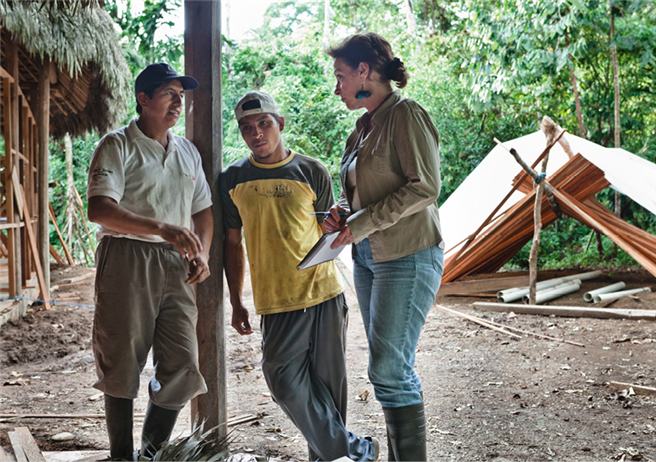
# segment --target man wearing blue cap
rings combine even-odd
[[[149,401],[142,432],[141,455],[150,458],[169,439],[179,412],[190,399],[208,391],[199,369],[196,330],[197,311],[194,286],[209,276],[208,260],[213,227],[210,190],[203,171],[199,152],[189,140],[172,134],[171,129],[182,114],[184,92],[199,87],[194,77],[181,76],[166,63],[148,65],[136,78],[135,89],[138,117],[127,126],[106,135],[98,144],[91,163],[87,190],[89,219],[99,224],[96,258],[96,305],[92,340],[98,378],[94,386],[105,393],[105,412],[112,459],[133,459],[133,401],[138,395],[140,375],[152,347],[155,374],[149,384]]]

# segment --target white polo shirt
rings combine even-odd
[[[199,152],[195,146],[188,140],[168,132],[168,145],[166,150],[156,141],[143,134],[136,124],[137,119],[133,119],[128,126],[110,133],[103,137],[96,148],[91,163],[88,180],[87,197],[104,196],[112,198],[123,208],[138,215],[175,225],[191,228],[191,216],[211,206],[212,202],[210,190],[205,177]],[[151,242],[164,242],[160,236],[123,234],[101,226],[97,234],[98,242],[105,235],[127,238]]]

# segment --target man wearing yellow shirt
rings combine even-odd
[[[225,236],[224,265],[233,309],[232,325],[242,335],[252,334],[247,310],[241,301],[246,260],[242,237],[243,232],[247,250],[256,312],[262,316],[261,323],[263,356],[261,369],[273,397],[307,440],[310,460],[333,460],[346,456],[353,460],[375,460],[377,450],[373,438],[356,436],[346,429],[347,387],[345,357],[345,346],[348,310],[334,262],[328,262],[300,271],[296,267],[322,234],[323,216],[314,217],[311,213],[328,210],[334,201],[331,179],[325,167],[315,160],[290,151],[284,145],[281,134],[285,123],[273,98],[263,92],[249,92],[241,99],[234,111],[243,138],[251,151],[251,155],[234,163],[222,173],[219,181],[224,213]]]

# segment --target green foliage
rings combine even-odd
[[[51,143],[50,148],[49,167],[50,199],[60,230],[62,229],[66,220],[65,214],[67,202],[67,186],[65,152],[63,144]],[[99,139],[97,134],[93,133],[83,137],[79,137],[72,140],[73,152],[73,170],[74,184],[83,202],[85,212],[81,219],[86,220],[87,201],[86,194],[88,172],[91,158]],[[55,229],[51,225],[50,230],[50,243],[63,255],[60,242]],[[87,243],[87,249],[95,250],[96,245],[95,238],[95,225],[87,221],[87,225],[91,234],[92,243]],[[69,249],[77,261],[84,261],[84,255],[80,247],[76,245],[75,249]]]
[[[541,234],[538,262],[538,267],[542,269],[577,267],[615,267],[635,265],[635,261],[625,252],[614,244],[610,238],[602,235],[602,255],[599,254],[594,231],[582,225],[575,220],[568,218],[559,221],[544,229]],[[532,243],[530,240],[503,268],[508,269],[518,269],[527,270],[530,251]]]
[[[168,36],[161,40],[156,39],[156,32],[164,26],[173,26],[174,22],[170,18],[172,13],[179,13],[182,4],[181,0],[143,0],[143,10],[138,14],[134,13],[131,0],[124,1],[116,0],[108,0],[105,4],[106,9],[119,28],[122,48],[127,61],[135,77],[146,65],[158,62],[167,62],[180,71],[182,65],[181,58],[183,54],[184,45],[182,36]]]
[[[656,6],[650,0],[612,0],[616,40],[610,41],[610,8],[607,0],[414,0],[411,18],[402,0],[330,0],[329,31],[324,31],[325,1],[280,1],[269,6],[263,26],[254,31],[252,39],[239,42],[223,39],[223,166],[249,154],[234,120],[233,109],[242,94],[255,88],[269,93],[277,99],[285,119],[284,139],[288,147],[324,162],[335,181],[335,191],[339,190],[338,172],[344,143],[361,112],[349,112],[333,93],[332,61],[324,52],[324,34],[334,43],[355,32],[375,31],[387,38],[412,75],[402,94],[417,101],[431,114],[440,134],[443,188],[438,202],[443,203],[494,146],[493,138],[510,139],[535,131],[544,114],[550,116],[571,133],[578,134],[571,73],[577,78],[586,139],[607,146],[613,143],[614,86],[609,47],[617,45],[620,73],[622,147],[649,160],[656,161],[656,71]],[[171,13],[181,14],[181,0],[145,0],[143,11],[137,14],[130,1],[110,0],[104,4],[121,31],[122,45],[134,75],[150,62],[167,61],[182,72],[182,36],[156,39],[156,31],[171,21]],[[624,252],[611,252],[611,243],[604,237],[604,254],[599,257],[595,240],[588,246],[589,228],[567,219],[543,230],[540,267],[625,264],[631,260]],[[74,141],[76,185],[84,198],[88,163],[98,138],[94,136]],[[642,229],[656,233],[656,216],[629,201],[623,203],[623,217]],[[55,147],[52,152],[51,179],[66,178],[62,151]],[[52,189],[53,207],[61,214],[64,182]],[[530,243],[512,259],[510,266],[525,265]],[[613,208],[614,191],[604,191],[597,196],[606,207]],[[184,135],[184,119],[174,127],[174,133]]]

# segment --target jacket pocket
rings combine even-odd
[[[390,171],[389,159],[389,155],[387,151],[384,146],[380,146],[375,148],[371,154],[371,168],[375,171],[385,173]]]

